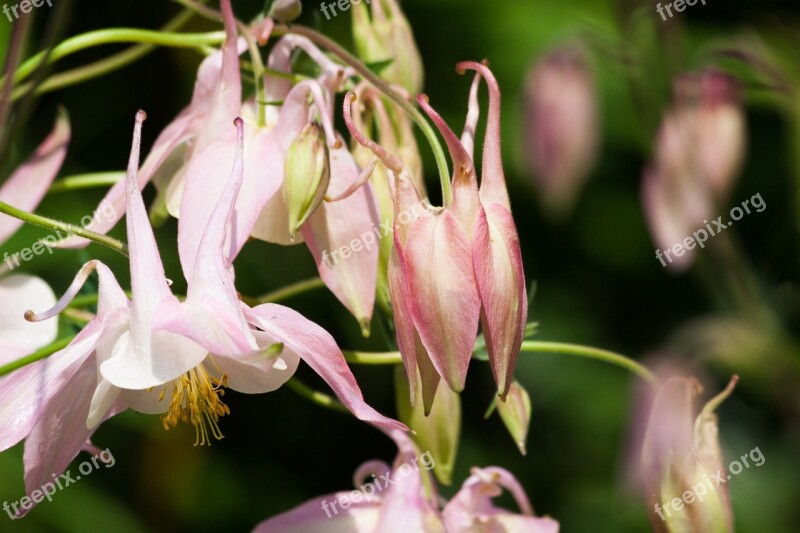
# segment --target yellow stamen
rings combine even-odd
[[[176,426],[179,421],[192,424],[196,431],[196,440],[195,445],[211,445],[211,436],[220,441],[223,437],[218,425],[219,417],[230,414],[230,410],[219,397],[224,396],[224,389],[227,385],[227,376],[223,375],[218,379],[210,377],[202,363],[173,381],[173,389],[172,398],[168,409],[161,419],[163,425],[166,430]],[[160,394],[159,401],[166,395],[166,387]]]

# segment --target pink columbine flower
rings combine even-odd
[[[358,131],[352,120],[350,108],[352,95],[345,100],[345,119],[355,139],[372,150],[394,175],[395,214],[394,249],[389,269],[389,280],[399,344],[408,376],[413,401],[417,372],[421,376],[423,401],[429,411],[440,375],[455,392],[463,389],[479,320],[485,335],[492,369],[501,397],[507,394],[523,337],[527,314],[527,296],[518,237],[511,213],[502,165],[500,147],[500,95],[496,81],[486,66],[471,62],[458,64],[458,69],[478,71],[472,87],[467,124],[460,140],[421,94],[417,101],[436,124],[446,141],[454,163],[452,203],[444,208],[431,208],[423,203],[401,161]],[[477,88],[481,77],[487,81],[490,94],[490,109],[484,146],[481,183],[479,190],[472,155],[478,113]]]
[[[398,445],[398,454],[391,468],[380,461],[368,461],[356,471],[354,478],[355,490],[338,492],[313,499],[292,510],[264,521],[254,529],[254,533],[312,533],[336,530],[370,533],[389,531],[411,531],[463,533],[497,532],[518,533],[558,533],[558,522],[548,517],[536,517],[525,492],[511,473],[499,467],[475,468],[454,497],[441,508],[440,501],[430,470],[436,467],[435,457],[428,451],[421,453],[408,437],[397,432],[389,433]],[[494,506],[493,498],[501,495],[504,488],[511,493],[520,509],[520,514]]]
[[[218,422],[229,410],[222,400],[226,386],[246,394],[275,390],[293,374],[300,359],[306,360],[327,382],[356,416],[386,429],[407,430],[403,424],[383,417],[366,405],[356,383],[331,335],[290,309],[277,305],[265,305],[250,309],[237,300],[231,266],[223,252],[223,243],[243,174],[243,126],[238,120],[237,155],[232,177],[207,226],[194,230],[203,234],[185,303],[180,303],[171,293],[137,184],[139,149],[143,111],[137,117],[127,177],[127,226],[131,268],[132,300],[128,299],[107,267],[98,261],[87,262],[63,298],[51,309],[38,315],[28,312],[26,318],[38,322],[54,316],[75,296],[90,273],[97,269],[100,280],[98,313],[64,350],[6,376],[0,382],[0,424],[6,429],[0,437],[0,451],[26,438],[25,455],[26,489],[29,493],[47,481],[53,472],[62,472],[81,449],[85,448],[99,423],[128,407],[143,413],[160,414],[166,429],[182,421],[194,425],[199,445],[222,437]]]

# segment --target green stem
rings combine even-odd
[[[127,256],[128,252],[126,244],[108,236],[98,234],[80,227],[69,224],[21,210],[3,202],[0,202],[0,212],[34,225],[57,231],[61,231],[87,239],[110,248],[115,251]]]
[[[592,347],[574,344],[553,342],[531,341],[523,341],[521,348],[521,352],[538,352],[570,355],[598,360],[613,364],[625,369],[640,377],[646,381],[652,386],[657,388],[659,385],[659,381],[651,371],[639,363],[625,356],[609,351]]]
[[[104,75],[122,68],[135,62],[155,50],[156,46],[152,44],[139,44],[101,60],[67,71],[56,74],[50,77],[35,89],[34,94],[38,95],[50,92],[81,83]],[[182,27],[196,15],[194,11],[186,9],[163,26],[159,31],[164,32],[174,32]],[[16,88],[12,94],[12,101],[20,98],[30,90],[33,84],[29,83]]]
[[[400,352],[371,352],[349,351],[343,351],[345,359],[348,363],[367,365],[377,365],[400,364],[402,363],[402,358]]]
[[[54,182],[48,191],[49,194],[100,187],[112,186],[126,177],[126,172],[100,172],[96,173],[90,173],[70,176]]]
[[[273,303],[285,300],[296,295],[313,290],[324,287],[324,282],[318,277],[295,283],[264,295],[255,299],[256,304]]]
[[[13,77],[13,83],[18,83],[26,78],[37,68],[54,63],[59,60],[70,55],[95,46],[118,43],[138,43],[161,46],[181,48],[200,48],[207,45],[218,45],[224,41],[226,32],[222,31],[203,33],[176,33],[130,28],[109,28],[89,32],[69,38],[52,48],[47,56],[47,51],[40,52],[27,60],[19,67]]]
[[[350,414],[349,409],[340,402],[329,395],[313,389],[296,378],[292,377],[285,383],[288,387],[301,396],[320,406],[330,409]]]
[[[449,170],[445,153],[433,128],[419,110],[357,58],[336,42],[310,28],[298,25],[276,25],[274,32],[277,35],[292,33],[306,37],[320,46],[330,51],[408,113],[421,130],[433,151],[439,173],[444,206],[449,205],[452,197],[451,191]]]
[[[5,365],[0,366],[0,376],[6,375],[18,369],[38,361],[47,357],[66,347],[73,339],[73,337],[60,339],[49,345],[29,355]]]

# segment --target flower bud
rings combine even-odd
[[[498,412],[504,424],[517,445],[522,455],[526,455],[526,443],[529,427],[531,415],[531,404],[528,392],[515,380],[511,386],[505,401],[501,398],[497,398],[496,403]]]
[[[289,233],[293,238],[301,227],[321,203],[326,192],[330,181],[329,153],[324,134],[319,126],[315,122],[306,126],[289,148],[285,161],[283,193],[289,216]]]
[[[275,0],[269,9],[268,16],[282,23],[287,23],[293,21],[301,15],[302,11],[302,5],[300,0]]]
[[[651,523],[654,531],[674,533],[700,531],[732,531],[732,513],[726,477],[727,473],[719,445],[717,421],[714,411],[732,392],[739,377],[734,376],[726,389],[706,404],[698,416],[694,420],[694,398],[702,391],[696,379],[671,378],[662,385],[653,404],[642,451],[642,469]]]
[[[372,0],[369,8],[362,2],[353,6],[353,32],[354,40],[359,57],[367,63],[391,62],[381,72],[381,76],[389,82],[400,85],[413,94],[419,93],[422,89],[424,73],[421,58],[409,24],[396,0]]]
[[[553,215],[562,215],[570,211],[595,162],[599,138],[598,115],[594,76],[581,52],[570,48],[554,50],[540,60],[528,75],[525,90],[525,151],[545,208]]]

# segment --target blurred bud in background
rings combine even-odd
[[[353,5],[353,33],[354,41],[359,57],[368,64],[390,62],[385,68],[379,69],[381,77],[394,84],[401,85],[414,96],[422,91],[424,77],[423,64],[410,25],[396,0],[373,0],[369,3],[363,2]]]
[[[695,378],[672,377],[662,384],[654,400],[643,444],[641,465],[651,525],[655,532],[682,533],[714,531],[719,532],[733,531],[733,518],[728,487],[726,483],[727,471],[719,445],[717,419],[714,411],[732,392],[739,377],[734,376],[725,390],[707,403],[695,419],[695,399],[703,390]]]
[[[722,73],[708,71],[700,74],[690,74],[679,77],[675,84],[674,102],[664,115],[656,140],[653,163],[645,170],[642,187],[643,207],[653,240],[660,249],[667,250],[681,243],[695,231],[702,228],[725,207],[742,165],[746,146],[745,119],[737,83]],[[685,253],[668,263],[667,267],[679,271],[687,269],[694,261],[696,247],[686,248]]]
[[[302,5],[300,0],[275,0],[269,9],[268,16],[282,23],[287,23],[293,21],[301,15],[302,11]]]
[[[524,150],[544,208],[552,216],[558,218],[566,216],[570,213],[578,196],[596,161],[600,134],[595,79],[584,52],[576,46],[557,48],[539,59],[527,76],[524,95]]]

